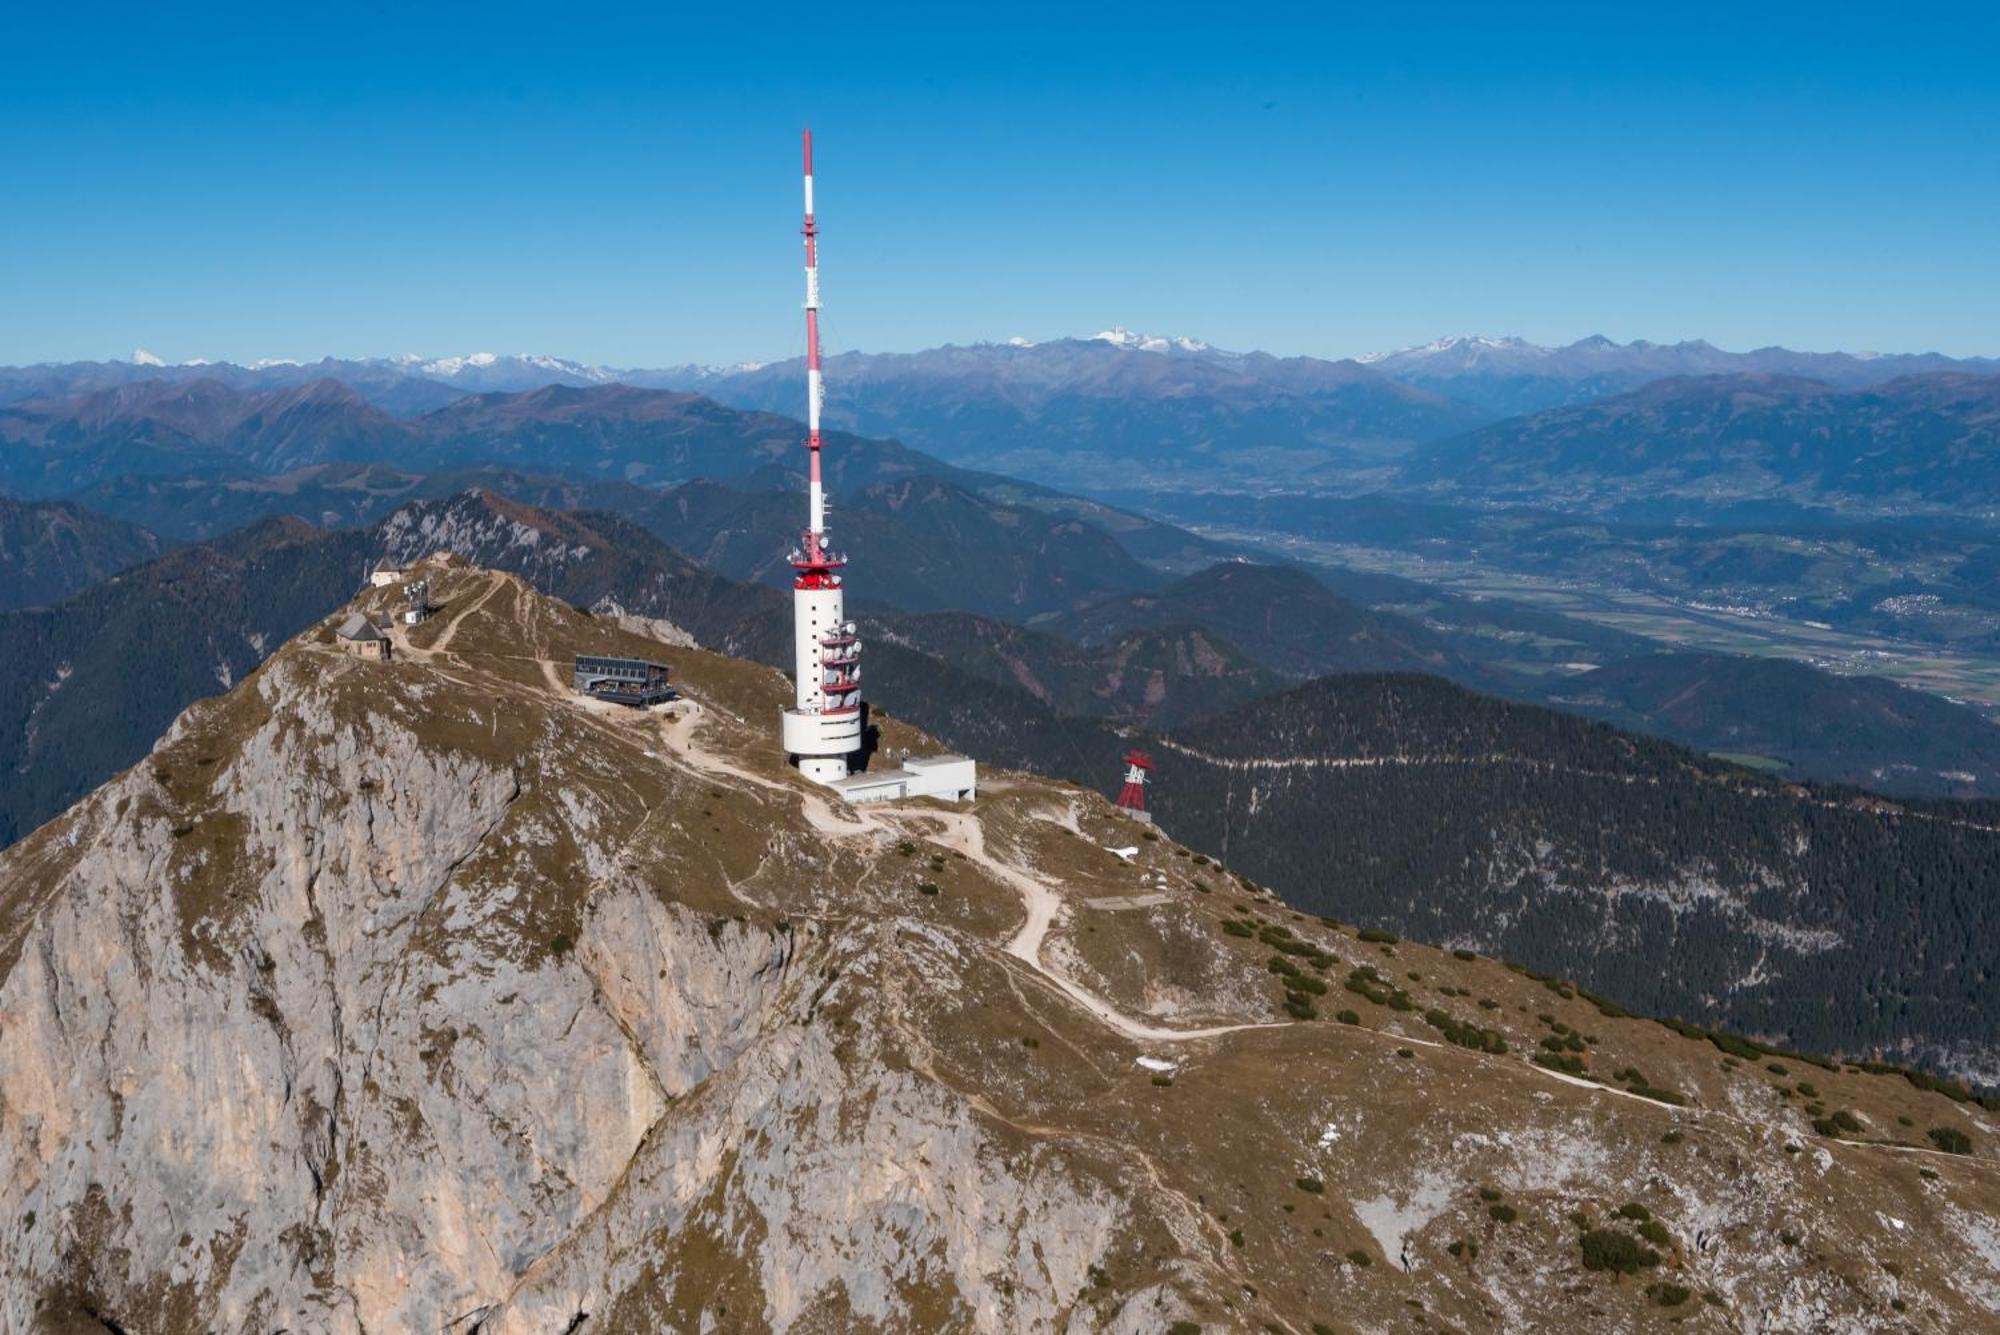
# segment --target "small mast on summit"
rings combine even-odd
[[[811,131],[804,132],[804,215],[808,484],[808,523],[790,559],[794,568],[795,656],[795,705],[783,712],[781,729],[785,751],[795,759],[801,774],[828,785],[848,776],[851,756],[861,748],[860,643],[854,624],[844,618],[843,559],[831,549],[825,525],[821,418],[823,391],[818,315],[820,306]]]

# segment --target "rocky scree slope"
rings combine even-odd
[[[1505,967],[1312,920],[1070,786],[997,773],[969,810],[916,802],[853,810],[798,781],[771,752],[769,720],[786,692],[770,669],[641,639],[498,575],[448,560],[422,566],[444,607],[382,664],[340,656],[322,622],[225,695],[185,712],[148,758],[0,857],[0,1325],[16,1330],[937,1330],[1384,1329],[1422,1313],[1446,1326],[1645,1330],[1685,1314],[1716,1328],[1875,1330],[1898,1315],[1961,1330],[2000,1318],[1994,1124],[1982,1110],[1888,1075],[1749,1061]],[[643,653],[670,661],[688,699],[663,713],[624,712],[571,697],[559,674],[577,651]],[[397,603],[393,586],[356,602],[379,616]],[[885,747],[924,744],[891,722]]]

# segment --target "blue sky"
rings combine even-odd
[[[2000,21],[1973,7],[1432,5],[1403,18],[1386,7],[1070,6],[746,7],[747,19],[654,6],[259,6],[14,6],[0,49],[0,362],[122,357],[141,345],[171,360],[532,350],[627,366],[787,356],[798,346],[797,132],[807,122],[818,134],[828,347],[879,350],[1125,326],[1277,351],[1341,356],[1459,333],[1709,339],[1721,345],[2000,353]]]

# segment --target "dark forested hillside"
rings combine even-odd
[[[1084,521],[1032,508],[993,502],[952,481],[926,474],[841,493],[830,521],[836,547],[869,576],[859,595],[868,602],[911,611],[954,610],[1017,619],[1078,607],[1099,598],[1156,586],[1161,579],[1106,532]],[[666,492],[634,515],[655,534],[719,572],[735,578],[788,586],[793,575],[787,556],[798,544],[801,498],[791,491],[743,491],[699,481]]]
[[[0,493],[0,610],[50,603],[125,568],[159,554],[162,544],[152,532],[68,502],[20,502]]]
[[[1431,677],[1331,677],[1185,729],[1162,746],[1154,803],[1176,835],[1226,857],[1304,908],[1382,925],[1428,940],[1473,946],[1566,974],[1633,1007],[1763,1034],[1806,1048],[1890,1052],[2000,1076],[2000,1047],[1992,1039],[1999,1011],[2000,805],[1894,803],[1850,791],[1789,784],[1570,716],[1481,697]]]
[[[1020,689],[1059,713],[1165,726],[1216,713],[1280,687],[1287,679],[1255,662],[1225,640],[1202,628],[1183,626],[1128,631],[1104,643],[1086,647],[1046,632],[969,614],[946,612],[903,616],[884,615],[866,618],[877,643],[887,640],[947,663],[980,681]]]
[[[1374,612],[1338,595],[1305,571],[1292,567],[1233,562],[1216,565],[1158,590],[1100,602],[1050,622],[1048,627],[1085,644],[1100,644],[1135,630],[1197,624],[1222,637],[1270,669],[1295,677],[1354,671],[1412,670],[1471,676],[1475,669],[1428,629],[1405,617]]]
[[[363,572],[369,540],[359,532],[326,532],[294,520],[269,520],[213,544],[185,548],[98,584],[52,607],[0,613],[0,776],[0,843],[10,842],[139,757],[193,699],[218,692],[254,669],[275,646],[351,595]]]
[[[1636,656],[1560,682],[1551,690],[1550,703],[1631,729],[1668,736],[1705,750],[1743,756],[1793,774],[1843,781],[1875,790],[1929,796],[1973,796],[2000,793],[2000,728],[1971,708],[1879,678],[1839,676],[1786,660],[1691,653]]]

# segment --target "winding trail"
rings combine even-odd
[[[447,651],[461,625],[489,601],[507,581],[505,576],[496,572],[489,575],[486,589],[477,599],[453,616],[439,637],[425,652],[429,654],[439,654]]]
[[[903,812],[886,805],[868,811],[856,810],[853,820],[842,820],[821,795],[759,776],[728,762],[701,746],[697,724],[703,715],[699,708],[687,708],[661,728],[668,755],[702,772],[727,776],[800,799],[807,822],[820,832],[836,839],[875,833],[914,833],[955,850],[1021,895],[1027,920],[1003,949],[1106,1026],[1137,1042],[1176,1042],[1206,1039],[1241,1031],[1286,1027],[1285,1022],[1255,1022],[1184,1029],[1153,1026],[1134,1020],[1109,1001],[1049,966],[1041,957],[1044,942],[1062,908],[1062,896],[1037,876],[987,852],[982,824],[969,813],[929,810]],[[910,827],[917,823],[942,825],[944,833],[940,838]],[[884,817],[909,816],[909,823]]]
[[[1042,946],[1062,906],[1062,897],[1034,875],[989,854],[984,846],[983,825],[967,813],[925,811],[926,820],[942,821],[948,833],[943,842],[1021,893],[1027,912],[1027,920],[1005,947],[1005,954],[1019,960],[1103,1023],[1127,1037],[1142,1042],[1170,1042],[1196,1040],[1250,1030],[1287,1027],[1286,1022],[1257,1022],[1184,1029],[1156,1027],[1133,1020],[1112,1004],[1043,962]]]
[[[815,830],[833,839],[885,834],[922,838],[958,852],[1021,895],[1027,918],[1002,950],[1110,1030],[1138,1043],[1176,1043],[1210,1039],[1240,1032],[1294,1027],[1291,1021],[1251,1022],[1183,1029],[1149,1025],[1132,1018],[1111,1002],[1045,963],[1042,950],[1063,906],[1063,896],[1033,872],[987,851],[982,823],[970,813],[931,809],[911,810],[885,803],[854,811],[851,819],[842,818],[826,798],[798,784],[788,784],[744,769],[703,746],[698,733],[705,714],[698,701],[685,701],[675,715],[661,720],[658,728],[665,747],[660,757],[712,776],[723,776],[801,801],[802,813]],[[1633,1092],[1522,1061],[1515,1068],[1557,1083],[1636,1102],[1662,1114],[1675,1114],[1692,1122],[1713,1119],[1792,1136],[1773,1122],[1747,1117],[1715,1107],[1665,1105]],[[1942,1158],[1977,1171],[2000,1171],[2000,1166],[1974,1156],[1953,1155],[1928,1147],[1826,1138],[1843,1147]],[[1362,1026],[1344,1027],[1343,1032],[1387,1044],[1447,1050],[1452,1046],[1438,1040]],[[1039,818],[1073,829],[1074,808],[1067,815],[1053,811],[1038,813]]]

